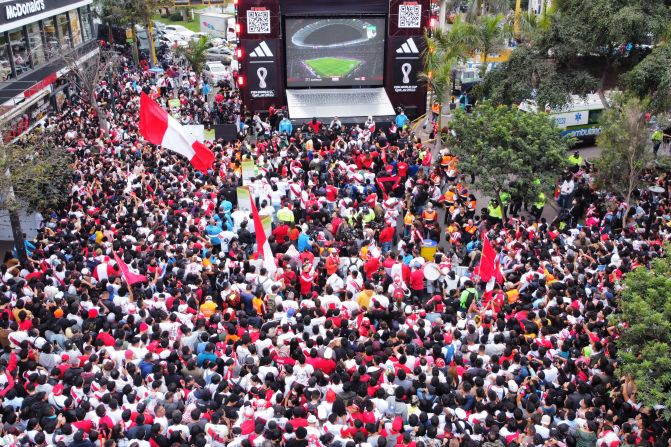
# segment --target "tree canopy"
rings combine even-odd
[[[449,141],[452,152],[458,156],[461,171],[476,174],[475,188],[492,197],[498,198],[503,190],[511,191],[511,183],[515,192],[525,199],[534,200],[540,192],[549,192],[553,187],[555,179],[563,170],[566,160],[565,152],[571,142],[562,136],[552,121],[544,114],[527,113],[505,106],[495,106],[485,101],[476,107],[472,113],[467,113],[461,110],[457,110],[449,126],[453,132]]]
[[[557,0],[549,17],[549,25],[540,28],[534,38],[527,41],[523,40],[512,56],[510,62],[491,72],[479,92],[481,96],[501,103],[510,104],[526,98],[535,98],[539,104],[562,105],[566,103],[571,93],[582,94],[597,89],[601,93],[610,85],[616,84],[621,73],[629,71],[647,54],[649,45],[658,43],[667,28],[671,12],[665,0],[596,0],[588,2],[580,0]],[[514,94],[502,94],[502,84],[512,86]]]
[[[63,148],[55,145],[50,138],[36,134],[32,134],[16,141],[3,146],[3,155],[0,159],[0,171],[7,174],[0,176],[0,189],[2,196],[0,203],[0,208],[15,211],[21,208],[25,208],[32,211],[36,210],[45,213],[58,209],[65,205],[68,198],[72,172],[70,167],[71,157]]]
[[[624,288],[620,298],[620,313],[613,318],[618,322],[623,323],[617,343],[620,362],[618,370],[619,375],[624,378],[632,377],[636,385],[636,401],[648,406],[664,405],[667,419],[671,417],[671,254],[666,257],[653,261],[651,270],[641,267],[626,275]]]
[[[623,77],[624,83],[628,90],[640,97],[650,97],[650,106],[653,111],[665,111],[671,108],[671,44],[666,42],[653,49],[651,53],[644,58],[641,62]]]
[[[642,173],[651,157],[649,129],[645,117],[647,104],[635,98],[626,99],[622,97],[615,100],[614,106],[606,110],[601,118],[601,127],[602,131],[597,140],[598,145],[601,149],[600,157],[596,161],[596,183],[598,187],[620,194],[628,204],[634,190],[640,186]]]

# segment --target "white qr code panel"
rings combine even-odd
[[[417,4],[399,4],[398,24],[398,28],[421,28],[421,5]]]
[[[271,32],[270,17],[270,10],[247,10],[247,34],[267,34]]]

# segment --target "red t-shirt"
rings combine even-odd
[[[422,290],[424,287],[424,276],[423,269],[418,269],[411,272],[409,285],[411,289],[416,290]]]
[[[337,198],[338,194],[338,190],[335,186],[329,185],[325,188],[326,196],[326,198],[328,202],[335,202]]]
[[[405,177],[407,174],[408,168],[408,164],[404,162],[399,162],[398,164],[397,162],[397,167],[398,175],[401,177]]]
[[[395,233],[395,229],[393,227],[387,226],[380,233],[379,238],[379,242],[382,243],[391,242]]]

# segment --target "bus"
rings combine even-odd
[[[576,95],[571,95],[571,102],[560,108],[553,109],[547,106],[543,110],[555,123],[561,131],[561,135],[575,138],[581,141],[593,141],[601,132],[599,121],[604,108],[602,101],[598,94],[589,94],[583,97]],[[519,109],[525,112],[536,113],[539,111],[535,100],[525,100],[519,105]]]

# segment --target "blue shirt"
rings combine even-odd
[[[310,249],[310,245],[309,243],[310,239],[308,235],[304,233],[301,233],[298,238],[297,243],[297,248],[299,252],[303,252],[308,250]]]
[[[400,128],[403,128],[406,124],[408,122],[408,118],[405,114],[401,113],[402,114],[397,115],[395,119],[395,121],[396,125]]]
[[[197,362],[198,366],[202,366],[205,360],[209,360],[212,362],[216,362],[217,358],[217,357],[214,353],[210,352],[202,352],[198,354],[197,358]]]
[[[279,132],[280,134],[284,132],[286,132],[288,136],[292,134],[293,126],[290,120],[286,118],[285,118],[283,119],[282,119],[279,125]]]
[[[221,243],[220,239],[217,237],[213,237],[211,236],[216,236],[223,232],[223,228],[219,225],[208,225],[205,230],[206,234],[211,237],[210,238],[212,244],[217,245]]]

